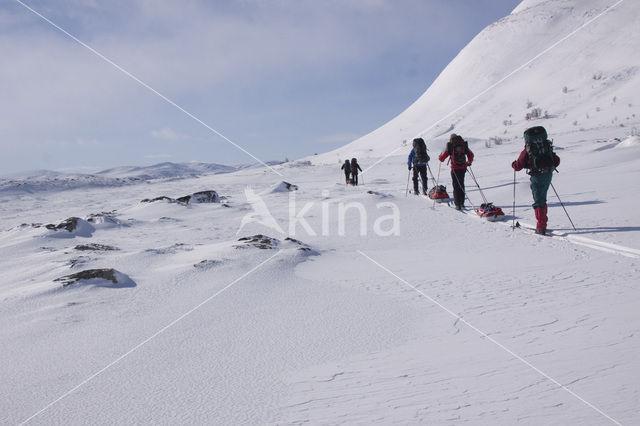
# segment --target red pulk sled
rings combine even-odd
[[[493,205],[493,203],[483,203],[480,207],[476,209],[476,213],[481,217],[486,219],[489,221],[498,221],[504,219],[504,214],[501,208]]]
[[[437,201],[438,202],[442,202],[446,201],[450,198],[447,192],[446,191],[446,187],[443,185],[437,185],[439,186],[435,186],[428,191],[428,196],[429,198]]]

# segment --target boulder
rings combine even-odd
[[[221,200],[217,192],[212,190],[208,190],[206,191],[202,191],[194,193],[193,194],[178,198],[177,201],[181,202],[185,204],[208,203],[217,203]]]
[[[92,244],[79,245],[75,246],[75,249],[81,251],[115,251],[119,250],[118,248],[106,245],[99,244],[95,243],[90,243]]]
[[[278,246],[280,242],[278,239],[267,236],[261,234],[257,234],[249,237],[243,237],[237,240],[243,243],[233,247],[239,249],[251,247],[256,247],[260,249],[274,249]]]
[[[90,237],[95,230],[93,226],[85,220],[77,217],[71,217],[58,224],[49,224],[45,225],[45,229],[56,232],[52,235],[55,237],[70,238],[77,236],[86,237]]]
[[[126,275],[112,268],[106,269],[89,269],[74,274],[68,275],[55,279],[54,282],[61,282],[63,287],[67,287],[73,285],[91,285],[99,287],[134,287],[136,284]]]
[[[270,192],[273,193],[287,192],[294,191],[298,190],[298,186],[285,181],[283,181],[273,187]]]

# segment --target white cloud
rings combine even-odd
[[[158,139],[169,141],[178,141],[187,139],[189,135],[179,133],[168,127],[165,127],[160,129],[151,131],[151,136]]]

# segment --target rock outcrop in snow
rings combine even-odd
[[[175,199],[167,196],[161,196],[149,199],[145,199],[141,200],[141,203],[150,203],[160,201],[165,201],[171,203],[178,203],[186,205],[189,204],[214,203],[220,203],[220,196],[216,191],[212,190],[205,190],[188,195],[180,197]]]
[[[298,186],[285,181],[283,181],[273,187],[270,191],[272,193],[277,193],[294,191],[298,190]]]
[[[84,237],[91,237],[95,229],[92,225],[85,220],[77,217],[71,217],[58,224],[51,224],[45,225],[46,229],[54,232],[50,236],[63,238]]]
[[[55,279],[54,282],[61,282],[63,287],[67,287],[73,285],[91,285],[101,287],[134,287],[136,284],[126,275],[114,269],[89,269],[83,271]]]

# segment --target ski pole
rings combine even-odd
[[[514,169],[513,189],[513,209],[512,214],[513,218],[512,225],[512,230],[514,230],[516,226],[515,225],[515,206],[516,186],[516,170]]]
[[[439,162],[438,172],[436,180],[436,187],[435,185],[436,191],[437,191],[439,187],[439,179],[441,167],[442,162]],[[435,197],[433,202],[432,209],[435,209],[436,199]]]
[[[409,183],[411,171],[411,169],[409,169],[408,174],[406,190],[405,196],[407,197],[408,195]]]
[[[427,167],[429,174],[430,175],[432,180],[435,182],[436,180],[432,172],[430,167],[427,162]]]
[[[478,188],[484,202],[486,204],[488,203],[486,197],[485,197],[483,192],[477,181],[473,172],[470,165],[468,168],[471,173],[473,179],[475,183]]]
[[[552,183],[551,182],[551,186],[555,193],[555,194],[564,210],[572,226],[574,231],[577,231],[565,207],[556,190]]]

